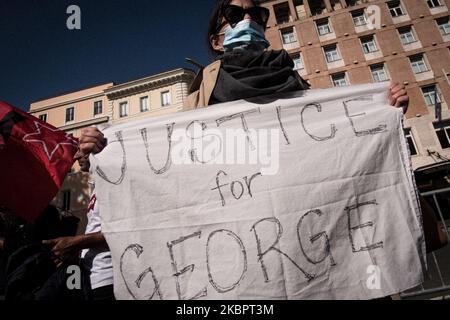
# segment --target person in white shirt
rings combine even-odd
[[[58,267],[64,266],[65,262],[69,263],[81,252],[81,266],[89,272],[90,283],[89,298],[96,301],[115,300],[114,296],[113,279],[113,268],[111,254],[106,241],[101,231],[101,222],[100,211],[94,189],[89,205],[87,214],[88,222],[85,233],[86,234],[73,237],[66,237],[45,241],[43,243],[52,247],[52,251],[56,258],[55,262]],[[83,172],[89,172],[90,164],[87,156],[79,158],[79,163]]]

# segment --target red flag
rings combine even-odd
[[[29,114],[0,101],[0,207],[5,207],[17,215],[29,221],[34,220],[46,207],[56,195],[74,162],[73,158],[77,150],[78,141],[64,132],[36,118]]]

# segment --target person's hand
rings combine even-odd
[[[96,154],[101,152],[107,145],[107,141],[104,137],[103,133],[94,127],[90,127],[82,130],[82,132],[79,144],[79,150],[76,154],[74,158],[77,160],[83,157],[92,153]]]
[[[397,108],[402,108],[405,114],[409,106],[409,97],[407,93],[406,88],[405,86],[397,82],[391,82],[389,96],[389,104]]]
[[[75,259],[81,250],[80,245],[80,241],[79,237],[63,237],[58,239],[48,240],[44,240],[42,243],[51,247],[52,251],[55,257],[54,261],[55,265],[59,268],[65,264],[69,263]]]

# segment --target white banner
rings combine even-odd
[[[113,258],[116,298],[124,299],[372,299],[398,293],[422,283],[425,264],[425,252],[421,218],[406,140],[403,134],[401,111],[387,105],[388,84],[372,84],[323,90],[313,90],[282,96],[229,103],[111,127],[105,131],[109,144],[103,152],[91,159],[96,175],[96,190],[103,222],[102,228],[111,249]]]

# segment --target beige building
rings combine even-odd
[[[266,35],[274,49],[286,49],[294,60],[296,69],[315,89],[392,80],[406,84],[411,101],[405,122],[413,156],[414,169],[437,161],[436,155],[450,159],[450,83],[448,79],[450,72],[450,35],[449,14],[450,0],[313,0],[271,0],[259,2],[270,10],[271,14]],[[369,27],[373,10],[379,10],[381,21],[373,28]],[[436,114],[436,102],[440,102],[442,113],[440,122]]]
[[[181,111],[188,93],[189,87],[196,75],[191,71],[183,69],[179,69],[136,80],[107,88],[104,92],[108,100],[108,115],[114,124],[147,117],[153,117],[175,112]]]
[[[91,126],[111,125],[148,117],[153,117],[180,111],[187,96],[189,87],[196,75],[193,71],[185,69],[178,69],[117,85],[112,82],[38,101],[30,104],[30,113],[39,118],[79,138],[82,129]],[[84,230],[86,219],[86,210],[92,189],[89,180],[89,175],[80,172],[76,163],[71,173],[67,177],[54,203],[62,212],[75,215],[81,219],[80,231]]]
[[[30,105],[30,113],[39,118],[77,137],[81,135],[81,129],[89,126],[102,124],[109,121],[108,108],[108,101],[104,91],[115,84],[111,82],[108,83],[59,96],[35,102]]]

